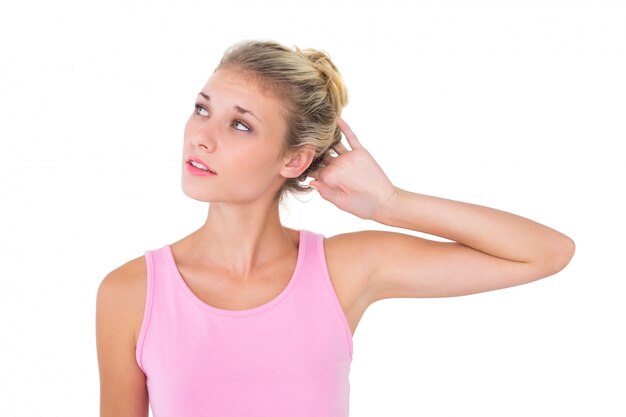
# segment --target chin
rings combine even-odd
[[[216,200],[212,199],[204,193],[192,193],[188,192],[183,189],[183,193],[188,197],[197,201],[202,202],[210,203],[211,202]]]
[[[229,202],[232,203],[248,203],[259,199],[261,196],[256,195],[252,196],[234,195],[231,193],[226,193],[215,190],[202,189],[184,184],[183,183],[182,189],[183,193],[188,197],[197,201],[209,203]]]
[[[201,202],[205,202],[209,203],[216,200],[216,196],[214,190],[207,189],[207,187],[200,187],[194,184],[190,184],[183,179],[181,186],[182,191],[186,196],[190,198]]]
[[[269,186],[266,184],[260,184],[248,182],[248,186],[227,186],[224,184],[217,185],[213,184],[209,186],[206,184],[200,184],[190,181],[183,177],[181,183],[182,192],[188,197],[195,200],[208,203],[215,202],[225,202],[245,204],[251,203],[272,198],[278,191],[278,187]]]

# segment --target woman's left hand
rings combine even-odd
[[[345,136],[352,150],[348,150],[341,142],[332,148],[338,155],[334,157],[327,155],[321,167],[311,172],[309,176],[315,179],[308,183],[319,192],[322,197],[339,208],[361,218],[375,220],[383,212],[388,204],[392,204],[399,190],[393,185],[381,168],[368,151],[361,145],[356,136],[343,119],[337,118],[337,124]]]

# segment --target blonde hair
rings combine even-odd
[[[251,74],[265,88],[270,90],[285,102],[287,129],[283,152],[296,149],[308,144],[313,145],[316,151],[315,156],[311,164],[299,177],[286,180],[276,196],[281,198],[285,191],[298,192],[307,192],[312,188],[303,184],[309,172],[318,168],[324,157],[341,138],[341,132],[336,123],[336,119],[341,113],[348,101],[347,91],[339,71],[326,52],[310,48],[301,50],[297,47],[289,48],[274,41],[266,41],[246,40],[238,43],[227,49],[216,69],[225,68],[241,70]]]

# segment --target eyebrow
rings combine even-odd
[[[249,110],[243,108],[240,106],[236,105],[235,104],[234,109],[241,114],[249,114],[258,120],[261,121],[254,113]],[[210,96],[204,93],[205,92],[200,92],[198,95],[203,97],[206,101],[210,102]]]

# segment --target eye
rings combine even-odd
[[[208,116],[208,111],[200,105],[196,104],[194,109],[194,113],[198,115],[204,116]]]
[[[238,130],[246,132],[251,131],[251,130],[252,129],[242,122],[238,120],[235,120],[233,124],[233,127]]]

